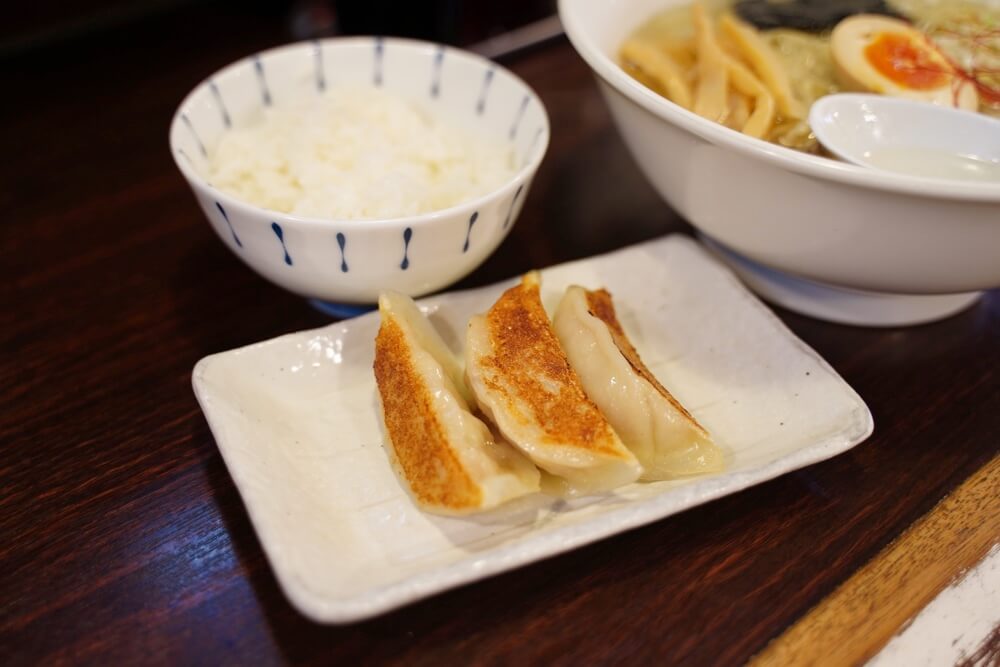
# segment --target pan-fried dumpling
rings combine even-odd
[[[638,479],[643,470],[637,460],[622,443],[597,407],[587,396],[561,348],[540,300],[538,274],[533,272],[524,276],[522,283],[506,291],[486,314],[474,316],[469,323],[466,347],[466,372],[470,387],[484,413],[494,421],[504,436],[542,469],[565,480],[564,492],[571,494],[611,489]]]
[[[407,484],[416,502],[425,510],[446,514],[461,514],[491,508],[513,498],[539,490],[540,473],[520,452],[493,435],[488,427],[471,413],[463,394],[467,394],[459,363],[412,300],[400,294],[389,292],[380,295],[379,304],[382,322],[375,341],[374,372],[380,395],[385,426],[394,465]]]
[[[611,296],[606,290],[588,291],[581,287],[571,286],[567,290],[556,311],[553,326],[571,364],[578,374],[588,395],[602,411],[624,443],[636,456],[644,468],[643,480],[659,480],[720,470],[724,467],[724,454],[712,441],[708,433],[653,375],[643,363],[617,319]]]

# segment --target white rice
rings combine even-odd
[[[513,175],[513,157],[508,147],[461,131],[429,117],[407,100],[372,87],[337,87],[328,90],[324,95],[266,110],[261,122],[225,133],[211,155],[207,177],[214,186],[242,200],[269,209],[303,216],[357,220],[399,217],[444,209],[493,191]]]

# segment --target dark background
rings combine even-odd
[[[422,38],[456,45],[474,43],[555,13],[555,0],[504,0],[499,2],[467,0],[253,0],[241,2],[226,0],[196,3],[192,0],[145,0],[139,3],[120,0],[80,0],[76,2],[9,2],[0,21],[0,57],[11,57],[109,36],[113,30],[165,19],[196,4],[204,9],[206,17],[220,17],[232,14],[268,19],[280,26],[288,41],[340,34],[375,34]],[[219,30],[227,30],[226,21],[217,20]]]

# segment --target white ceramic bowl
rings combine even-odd
[[[266,279],[302,296],[343,303],[373,303],[383,288],[418,296],[445,287],[470,273],[494,251],[513,226],[549,140],[549,122],[542,102],[524,82],[499,65],[467,52],[435,44],[402,39],[361,37],[298,43],[263,52],[230,65],[205,80],[186,97],[175,114],[169,133],[171,153],[217,235],[237,256]],[[253,121],[264,107],[312,95],[339,84],[372,84],[413,100],[429,112],[464,129],[512,146],[518,167],[516,174],[495,192],[442,211],[395,219],[358,221],[308,218],[285,214],[248,204],[212,187],[204,176],[207,157],[226,129]]]
[[[559,14],[572,44],[594,71],[618,127],[640,167],[669,204],[718,245],[725,259],[756,289],[778,303],[819,317],[852,323],[891,324],[925,321],[946,315],[974,301],[975,291],[1000,286],[1000,184],[949,181],[887,173],[802,153],[746,136],[686,111],[635,81],[616,64],[615,54],[622,41],[647,18],[670,6],[690,4],[690,0],[559,0]]]

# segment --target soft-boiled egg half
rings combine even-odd
[[[840,85],[848,90],[870,92],[932,102],[937,104],[971,110],[978,109],[978,95],[974,86],[963,78],[923,33],[904,21],[883,16],[862,14],[843,19],[834,29],[831,38],[831,49]]]

